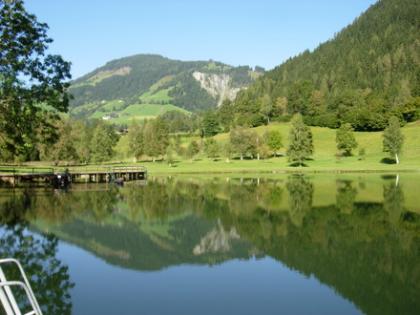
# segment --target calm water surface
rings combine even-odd
[[[127,183],[123,188],[110,185],[75,185],[67,192],[41,188],[0,189],[0,257],[16,257],[24,264],[45,314],[105,315],[146,314],[420,314],[420,176],[409,174],[397,176],[373,174],[369,175],[330,175],[258,177],[157,177],[144,182]],[[9,268],[6,272],[10,278],[16,271]]]

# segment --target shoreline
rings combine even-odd
[[[16,175],[29,169],[36,172],[47,167],[56,172],[61,172],[67,168],[70,172],[73,170],[106,169],[117,167],[145,167],[148,175],[198,175],[241,174],[273,174],[358,174],[386,174],[409,173],[420,174],[420,165],[400,165],[393,164],[386,166],[378,167],[366,165],[366,167],[354,166],[350,164],[342,167],[316,166],[292,167],[284,165],[279,165],[274,161],[237,161],[226,163],[211,162],[200,160],[201,161],[187,162],[185,161],[179,162],[173,166],[169,166],[166,162],[122,163],[117,162],[106,164],[99,164],[64,166],[55,166],[44,163],[34,163],[22,165],[0,165],[0,175],[12,175],[9,168],[13,167]]]
[[[215,174],[213,175],[228,174],[236,174],[240,173],[245,174],[263,174],[267,175],[270,174],[274,175],[279,174],[279,175],[286,174],[385,174],[408,173],[416,173],[420,174],[420,169],[413,169],[391,170],[368,170],[364,169],[354,170],[337,169],[333,170],[315,170],[311,169],[305,170],[284,170],[275,170],[271,171],[265,170],[230,170],[208,171],[176,171],[166,172],[162,171],[152,172],[148,172],[148,175],[208,175]]]

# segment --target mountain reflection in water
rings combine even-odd
[[[132,183],[122,187],[102,185],[75,186],[68,192],[34,189],[0,190],[1,257],[12,256],[21,260],[33,276],[34,286],[46,314],[72,314],[72,302],[77,303],[70,295],[77,287],[77,282],[73,284],[66,261],[61,261],[56,252],[62,241],[73,244],[91,253],[112,265],[138,271],[160,271],[172,266],[186,265],[211,266],[235,259],[247,260],[269,256],[287,267],[308,277],[314,277],[354,304],[359,311],[368,314],[418,314],[420,307],[420,197],[415,189],[420,176],[406,174],[397,181],[395,176],[376,175],[320,175],[308,176],[296,175],[259,178],[207,177],[152,178],[145,184]]]

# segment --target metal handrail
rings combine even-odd
[[[21,281],[6,281],[4,282],[0,282],[0,287],[5,287],[18,286],[24,289],[25,292],[27,296],[33,310],[33,311],[30,312],[25,314],[25,315],[34,314],[38,315],[42,315],[41,311],[40,310],[38,311],[39,306],[35,298],[35,301],[31,296],[31,292],[30,288],[27,287],[26,284]]]
[[[8,258],[4,259],[0,259],[0,265],[3,264],[10,263],[15,264],[18,268],[22,277],[27,288],[27,290],[25,290],[28,295],[29,292],[28,298],[33,301],[35,306],[34,309],[37,313],[37,314],[42,315],[42,312],[40,307],[37,301],[29,282],[27,278],[23,268],[19,261],[13,258]],[[7,283],[5,282],[1,282],[0,284]]]

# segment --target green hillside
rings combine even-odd
[[[357,130],[380,130],[384,128],[390,115],[396,115],[409,122],[419,117],[420,99],[420,2],[416,0],[380,0],[332,39],[322,44],[312,52],[306,51],[268,72],[258,80],[248,89],[240,93],[234,105],[237,122],[246,125],[259,125],[268,119],[274,119],[300,112],[305,116],[306,122],[314,125],[336,127],[342,122],[350,122]]]
[[[164,105],[169,104],[190,111],[195,111],[213,108],[227,98],[232,100],[238,91],[252,83],[262,72],[256,72],[247,66],[241,67],[235,67],[212,61],[183,61],[173,60],[156,55],[136,55],[129,57],[114,60],[99,68],[72,82],[70,91],[74,98],[71,104],[70,113],[76,117],[88,117],[97,118],[105,116],[112,116],[117,122],[125,121],[126,108],[134,104]],[[163,109],[159,107],[155,111],[159,113]]]

